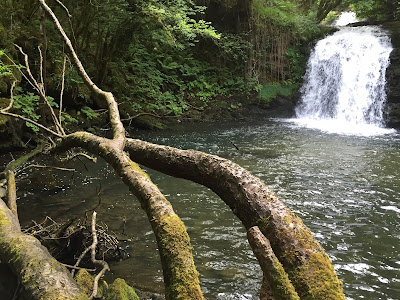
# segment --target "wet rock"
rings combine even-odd
[[[393,50],[390,56],[390,65],[386,71],[387,89],[387,101],[388,117],[387,122],[390,127],[400,128],[400,21],[396,21],[383,24],[382,26],[388,33],[390,37],[392,42]]]

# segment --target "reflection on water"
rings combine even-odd
[[[194,149],[211,153],[233,160],[259,177],[276,192],[281,199],[303,219],[332,258],[336,270],[343,283],[347,299],[397,299],[400,294],[400,227],[399,223],[400,211],[400,138],[395,133],[378,137],[342,136],[299,127],[292,123],[272,121],[262,125],[238,125],[216,129],[214,125],[194,126],[178,133],[161,132],[141,134],[144,139],[185,149]],[[131,254],[131,259],[112,264],[112,276],[121,276],[140,287],[153,291],[162,291],[162,275],[156,246],[150,226],[138,203],[127,189],[104,163],[93,164],[86,162],[89,173],[80,161],[72,163],[82,174],[51,173],[47,170],[30,170],[19,184],[19,212],[24,224],[32,219],[49,215],[54,218],[63,218],[70,215],[79,216],[99,202],[96,190],[101,189],[101,204],[98,210],[98,219],[108,223],[114,232],[122,232],[126,219],[126,231],[130,239],[124,245]],[[245,231],[226,205],[208,189],[184,180],[171,178],[154,171],[149,171],[153,180],[166,195],[186,225],[194,247],[195,261],[200,272],[202,288],[209,299],[256,299],[261,280],[261,271],[247,243]],[[233,147],[231,141],[240,148],[239,152]]]

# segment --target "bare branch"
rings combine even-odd
[[[64,56],[63,67],[62,74],[61,89],[60,94],[59,111],[59,122],[61,127],[62,121],[62,117],[61,119],[63,104],[63,96],[65,84],[65,79],[66,61],[66,56]]]
[[[95,163],[97,162],[97,158],[89,155],[83,152],[78,152],[80,153],[75,153],[71,155],[69,155],[65,158],[61,159],[61,161],[64,161],[71,160],[77,157],[82,156],[89,160],[90,160]]]
[[[13,92],[16,84],[17,83],[16,79],[12,84],[10,90],[10,101],[9,105],[5,108],[1,109],[0,111],[2,111],[6,112],[12,108],[14,100],[13,96]]]
[[[24,57],[24,59],[26,71],[28,73],[29,77],[28,79],[23,72],[21,72],[22,74],[27,80],[34,89],[40,94],[41,94],[41,90],[39,89],[39,85],[38,83],[32,74],[30,68],[28,58],[28,56],[19,45],[15,44],[14,45],[20,52]]]
[[[48,168],[58,170],[65,171],[76,172],[76,170],[74,169],[64,168],[60,167],[48,166],[42,165],[32,164],[23,169],[34,168]]]
[[[108,266],[107,262],[106,262],[102,260],[98,260],[95,258],[96,252],[97,243],[98,243],[96,231],[96,216],[97,214],[94,210],[92,217],[92,222],[91,226],[93,242],[90,248],[91,248],[91,259],[93,263],[102,266],[102,270],[97,274],[94,280],[92,296],[91,294],[90,299],[92,299],[97,295],[98,283],[99,279],[103,276],[105,272],[109,270],[109,266]]]
[[[6,115],[9,116],[20,119],[24,121],[28,122],[34,125],[47,132],[60,138],[62,138],[66,135],[58,133],[48,128],[41,124],[30,119],[17,114],[11,113],[1,110],[0,109],[0,114]]]
[[[69,12],[68,8],[59,0],[56,0],[56,1],[66,12],[69,18],[72,18],[72,16]]]
[[[38,49],[40,57],[40,79],[41,81],[38,85],[39,90],[40,88],[41,94],[45,95],[46,94],[45,89],[44,83],[43,68],[43,56],[40,45],[39,47],[38,45]]]
[[[120,119],[118,105],[112,93],[101,90],[91,79],[87,73],[78,57],[69,37],[67,36],[58,19],[50,7],[46,4],[45,0],[39,0],[42,6],[45,10],[51,17],[58,31],[59,31],[71,53],[74,62],[82,78],[91,91],[101,97],[107,102],[109,113],[111,126],[113,131],[113,139],[118,142],[119,146],[122,150],[124,145],[125,139],[125,129]]]
[[[20,52],[24,57],[26,72],[28,73],[30,80],[25,76],[23,72],[20,73],[28,80],[28,81],[31,85],[38,93],[43,101],[45,102],[49,109],[55,126],[56,126],[57,133],[61,135],[61,136],[65,136],[65,133],[55,114],[55,113],[48,100],[45,94],[45,91],[43,83],[43,58],[42,53],[40,47],[38,47],[40,55],[40,70],[42,83],[38,83],[32,74],[30,68],[28,59],[28,55],[23,51],[22,47],[21,47],[16,44],[14,44],[18,49]]]
[[[87,270],[89,272],[94,272],[97,270],[95,269],[89,269],[81,267],[74,266],[62,263],[62,265],[68,268],[79,270],[82,269]]]
[[[72,271],[71,272],[72,276],[74,276],[75,270],[75,268],[76,270],[81,261],[89,251],[92,248],[90,247],[89,247],[85,249],[81,254],[73,267],[74,267]]]

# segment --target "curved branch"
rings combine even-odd
[[[261,180],[236,164],[220,157],[193,150],[180,150],[172,147],[156,145],[139,140],[127,139],[126,149],[135,161],[148,167],[176,177],[184,178],[208,187],[216,193],[231,208],[233,212],[242,222],[246,229],[255,226],[259,226],[263,234],[270,242],[272,248],[288,275],[301,299],[344,299],[341,283],[338,279],[328,256],[317,241],[313,237],[310,231],[296,215],[281,201],[275,195]]]

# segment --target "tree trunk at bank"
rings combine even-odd
[[[31,236],[23,234],[19,228],[19,223],[4,202],[0,198],[0,260],[8,264],[23,286],[26,294],[31,299],[39,299],[54,300],[59,299],[84,300],[89,299],[80,289],[68,270],[52,257],[45,247],[41,245],[37,239]]]
[[[328,256],[317,241],[313,237],[310,231],[296,215],[286,207],[262,181],[238,165],[228,160],[201,152],[192,150],[181,150],[166,146],[161,146],[138,140],[128,139],[125,147],[133,160],[145,166],[162,172],[169,175],[186,179],[204,185],[212,190],[231,208],[233,212],[242,222],[247,230],[256,225],[270,242],[273,250],[292,282],[300,299],[345,299],[343,294],[342,285],[338,279]]]

